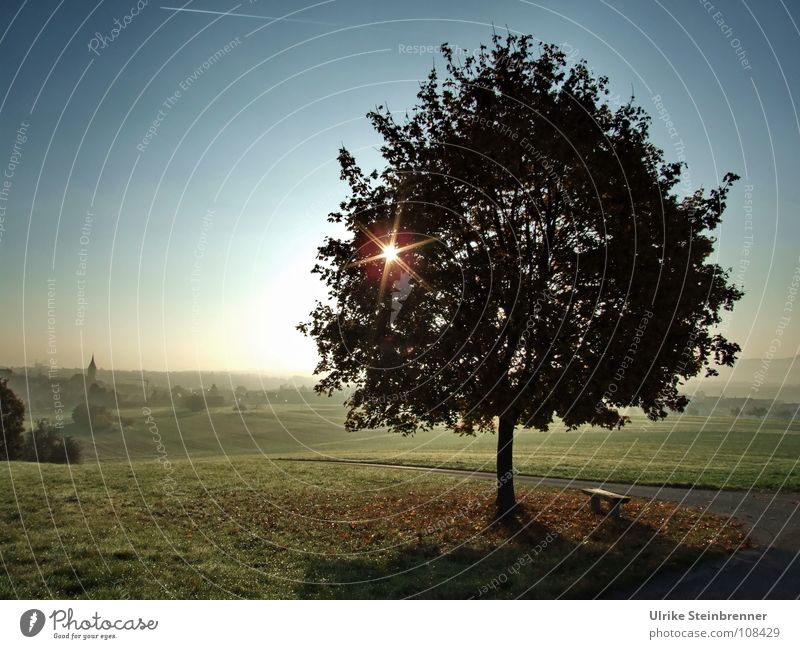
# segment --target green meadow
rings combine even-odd
[[[128,423],[122,430],[84,433],[71,424],[65,432],[83,440],[84,461],[71,466],[10,462],[0,466],[0,598],[394,598],[613,597],[657,572],[728,554],[747,543],[737,523],[671,503],[633,499],[620,522],[595,516],[578,490],[518,485],[519,515],[512,527],[494,524],[494,485],[490,481],[385,468],[299,460],[342,460],[492,470],[495,436],[463,438],[441,430],[406,438],[382,431],[344,432],[341,406],[283,404],[238,412],[229,406],[198,412],[164,409],[122,411]],[[655,425],[637,418],[623,431],[520,431],[515,442],[516,466],[522,473],[644,483],[797,489],[800,430],[789,422],[675,417]]]
[[[178,461],[166,468],[147,460],[66,466],[13,462],[2,465],[0,475],[0,598],[160,598],[427,598],[582,597],[607,596],[640,583],[660,569],[686,567],[699,558],[721,557],[745,543],[737,524],[669,503],[636,499],[626,507],[626,520],[602,519],[588,511],[586,499],[575,491],[521,486],[519,516],[515,525],[493,525],[493,483],[482,480],[410,473],[400,470],[298,462],[269,463],[252,455]]]
[[[344,412],[339,404],[276,404],[240,412],[229,406],[198,412],[154,408],[147,418],[140,408],[120,413],[132,423],[121,430],[87,433],[68,425],[67,432],[84,441],[85,463],[138,460],[162,463],[218,456],[258,455],[273,458],[345,460],[468,469],[494,470],[495,435],[460,437],[444,429],[404,437],[381,430],[346,432],[342,427]],[[634,414],[631,424],[620,430],[610,431],[587,427],[571,432],[556,424],[547,433],[518,429],[514,446],[516,468],[524,474],[648,484],[691,485],[720,488],[800,489],[800,423],[784,421],[672,415],[657,424]]]

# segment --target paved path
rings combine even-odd
[[[704,509],[719,516],[734,518],[744,523],[754,547],[737,553],[725,560],[704,561],[686,570],[660,573],[634,591],[612,593],[612,598],[673,599],[760,599],[765,598],[800,599],[800,493],[661,487],[581,480],[518,475],[514,479],[519,483],[568,488],[598,487],[639,498],[666,500]],[[359,462],[320,460],[303,460],[310,461],[366,466],[495,480],[495,475],[490,472]]]

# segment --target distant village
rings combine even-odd
[[[38,362],[34,367],[0,368],[0,378],[7,379],[9,387],[23,400],[32,420],[46,419],[60,429],[69,423],[99,431],[111,428],[120,421],[124,427],[128,420],[115,414],[119,410],[140,407],[168,407],[198,411],[213,407],[229,406],[238,410],[267,407],[271,404],[342,404],[347,394],[336,395],[330,399],[314,392],[312,378],[296,377],[291,383],[274,377],[265,377],[254,374],[230,374],[223,372],[162,372],[112,371],[99,368],[93,355],[85,370],[54,369]],[[793,420],[800,414],[800,404],[771,399],[750,399],[740,396],[708,395],[701,391],[693,394],[684,414],[690,416]]]
[[[197,411],[212,407],[228,406],[238,409],[265,407],[270,404],[321,402],[328,403],[341,403],[343,399],[330,399],[316,394],[310,386],[304,383],[278,383],[278,379],[248,374],[239,375],[223,373],[161,372],[112,371],[99,368],[93,354],[85,370],[59,368],[56,372],[48,365],[38,363],[33,367],[0,368],[0,378],[7,379],[8,385],[24,402],[32,420],[49,419],[58,429],[69,423],[88,423],[91,418],[95,431],[111,426],[114,419],[110,415],[115,411],[130,408],[164,406]]]

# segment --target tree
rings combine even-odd
[[[72,418],[75,423],[86,431],[90,429],[100,431],[111,428],[113,424],[113,420],[106,407],[91,403],[80,403],[74,407],[72,414]]]
[[[762,419],[767,416],[768,410],[765,406],[757,406],[753,405],[747,410],[746,414],[757,418]]]
[[[212,384],[210,388],[207,389],[205,397],[205,407],[213,407],[220,406],[224,404],[224,396],[220,394],[220,392],[216,384]]]
[[[118,399],[116,393],[112,390],[108,390],[100,386],[96,383],[92,383],[89,388],[87,400],[89,404],[107,407],[112,407],[117,403]]]
[[[202,394],[189,393],[182,400],[183,405],[189,409],[189,410],[197,412],[206,409],[206,401]]]
[[[544,44],[536,54],[531,37],[493,36],[492,45],[458,63],[450,46],[442,46],[447,72],[441,82],[435,69],[420,87],[418,107],[400,122],[382,105],[367,115],[383,140],[384,170],[364,174],[346,148],[339,153],[341,176],[350,189],[347,197],[327,219],[345,234],[325,238],[313,270],[327,286],[328,296],[298,328],[315,339],[319,354],[317,391],[329,395],[349,386],[347,430],[386,426],[404,435],[442,424],[463,435],[497,429],[497,512],[504,516],[515,508],[512,447],[515,426],[545,430],[558,416],[570,430],[586,423],[611,429],[627,423],[619,408],[640,407],[652,421],[684,408],[688,399],[677,391],[682,381],[703,371],[716,375],[712,363],[732,365],[739,347],[714,330],[723,309],[730,310],[742,293],[728,282],[728,273],[709,261],[715,243],[710,233],[719,223],[734,174],[725,175],[719,188],[677,196],[683,165],[669,162],[649,138],[649,116],[632,102],[613,110],[607,103],[608,78],[593,76],[584,60],[570,67],[559,48]]]
[[[7,379],[3,377],[0,381],[0,433],[2,437],[0,441],[0,460],[18,460],[22,452],[23,442],[25,405],[21,400],[7,385]]]
[[[22,458],[27,461],[65,464],[64,463],[76,464],[80,462],[82,457],[82,449],[80,442],[69,436],[63,436],[57,427],[44,418],[36,421],[33,430],[26,435]]]

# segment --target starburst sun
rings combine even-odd
[[[382,255],[387,261],[392,262],[396,261],[398,258],[398,251],[397,247],[393,244],[387,244],[383,249]]]

